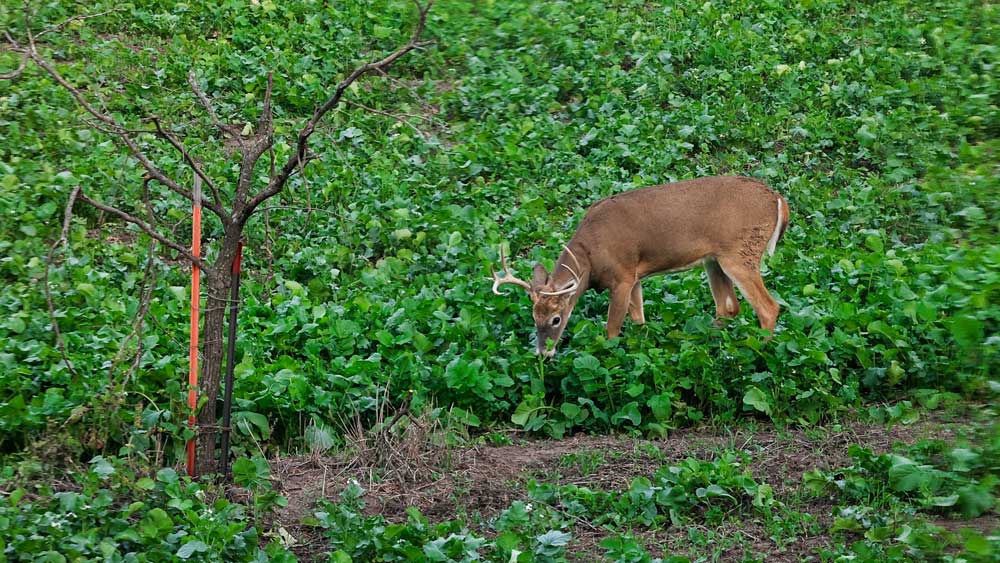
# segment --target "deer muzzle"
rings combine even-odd
[[[536,339],[536,347],[535,354],[550,358],[555,355],[557,346],[561,337],[563,326],[556,329],[545,327],[538,327]]]

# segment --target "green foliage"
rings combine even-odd
[[[951,563],[984,563],[995,562],[1000,552],[1000,543],[995,535],[985,535],[971,529],[963,530],[963,534],[953,534],[942,528],[921,520],[912,520],[894,529],[899,532],[898,536],[886,536],[887,528],[877,529],[876,533],[870,535],[865,533],[866,539],[860,540],[835,551],[826,550],[821,554],[824,561],[855,561],[861,563],[907,563],[929,561]]]
[[[340,501],[336,503],[322,502],[324,509],[316,513],[309,523],[323,528],[332,550],[331,561],[396,561],[461,562],[478,560],[480,549],[487,541],[472,534],[458,521],[432,525],[414,508],[407,509],[408,521],[402,524],[388,524],[382,516],[366,516],[362,511],[364,503],[361,499],[364,492],[357,484],[352,484],[341,493]]]
[[[875,504],[886,498],[895,498],[909,502],[922,509],[959,512],[966,517],[975,517],[991,510],[996,504],[996,495],[1000,490],[1000,424],[994,424],[979,431],[979,436],[967,443],[958,445],[938,441],[923,441],[909,447],[908,451],[876,455],[867,449],[852,445],[850,452],[856,462],[851,466],[832,472],[813,470],[805,474],[804,481],[807,488],[817,494],[833,494],[842,501]]]
[[[628,490],[619,492],[604,492],[574,485],[555,486],[547,484],[530,483],[528,489],[530,497],[534,500],[558,507],[569,514],[587,519],[597,525],[610,525],[615,528],[633,525],[649,526],[665,524],[682,525],[695,513],[707,523],[719,523],[726,512],[740,506],[752,507],[766,513],[777,504],[771,486],[757,483],[748,471],[741,469],[741,459],[734,453],[726,453],[711,462],[688,459],[676,465],[660,467],[650,478],[640,477],[633,480]]]
[[[234,462],[231,469],[234,483],[247,488],[253,493],[254,513],[258,518],[264,514],[276,508],[287,506],[287,499],[276,492],[273,487],[270,476],[270,467],[266,460],[258,455],[252,458],[240,458]]]
[[[159,470],[154,478],[137,476],[120,460],[97,457],[90,461],[89,470],[76,474],[76,482],[70,490],[54,491],[50,486],[38,486],[31,490],[20,488],[12,490],[0,505],[0,554],[8,561],[291,561],[295,558],[276,543],[262,549],[257,529],[247,518],[245,507],[217,497],[219,493],[167,468]]]
[[[345,104],[333,111],[312,142],[320,158],[249,225],[238,345],[233,446],[239,456],[265,449],[334,447],[345,412],[367,421],[388,402],[450,412],[452,422],[488,431],[507,424],[556,437],[572,432],[618,430],[664,436],[672,427],[748,417],[812,424],[873,400],[907,399],[868,410],[873,419],[905,424],[934,407],[997,387],[1000,370],[999,113],[994,75],[1000,10],[980,1],[441,2],[430,13],[431,46],[391,68],[392,80],[374,76],[351,88],[349,100],[409,118],[404,123]],[[71,97],[33,64],[15,81],[0,81],[0,453],[46,443],[75,461],[114,454],[141,461],[174,460],[188,436],[183,424],[188,274],[169,250],[155,249],[150,309],[139,339],[129,339],[139,310],[149,238],[80,203],[46,277],[64,341],[68,363],[55,343],[43,282],[46,253],[61,232],[63,202],[74,187],[140,214],[142,169],[88,122]],[[202,162],[230,198],[235,160],[186,84],[192,69],[224,122],[255,123],[269,70],[274,71],[277,159],[291,152],[295,132],[335,82],[358,63],[398,46],[408,36],[414,8],[407,2],[38,2],[32,22],[38,29],[86,11],[115,10],[44,35],[40,50],[72,81],[133,129],[149,128],[145,116],[157,114]],[[723,329],[712,329],[710,295],[699,271],[646,281],[647,325],[629,325],[617,341],[603,336],[607,296],[589,293],[552,362],[534,358],[527,298],[489,293],[485,275],[506,242],[517,271],[552,259],[593,200],[652,183],[722,173],[745,173],[769,182],[791,202],[792,225],[765,268],[766,279],[782,306],[779,329],[771,341],[747,309]],[[660,525],[698,515],[716,523],[728,510],[776,508],[769,487],[749,479],[735,459],[688,461],[635,481],[628,491],[606,492],[536,485],[535,511],[514,504],[498,522],[494,544],[455,523],[432,525],[415,513],[405,526],[360,517],[357,494],[319,519],[334,544],[334,560],[377,554],[459,560],[484,550],[506,560],[561,560],[568,526],[560,513],[543,507],[565,502],[610,524]],[[24,494],[4,510],[6,547],[103,556],[106,540],[126,531],[141,535],[123,548],[201,558],[225,542],[230,558],[259,557],[242,508],[197,499],[198,484],[140,481],[155,499],[127,514],[118,465],[98,457],[72,512],[59,499]],[[872,507],[980,514],[995,505],[996,441],[891,456],[856,451],[856,465],[842,471],[812,474],[810,483],[855,508],[837,522],[875,537],[891,532],[896,543],[861,542],[849,549],[859,560],[902,560],[941,534],[910,521],[886,524]],[[233,469],[255,495],[254,517],[280,503],[261,458],[242,458]],[[189,221],[184,199],[169,194],[153,203],[162,228],[184,243]],[[135,140],[170,175],[185,183],[191,177],[179,155],[147,133]],[[606,541],[612,560],[648,560],[625,530]],[[960,546],[971,561],[986,557],[994,537],[968,535]],[[0,6],[0,26],[24,41],[19,6]],[[45,516],[77,514],[94,534],[74,525],[52,528]],[[206,218],[204,247],[213,255],[220,225]],[[0,74],[17,67],[16,52],[0,51]],[[168,519],[187,535],[158,537]]]
[[[973,1],[916,7],[898,0],[867,6],[830,2],[800,7],[742,2],[683,7],[593,2],[441,4],[433,10],[428,30],[440,43],[393,68],[413,89],[386,88],[374,77],[349,94],[365,106],[417,114],[442,122],[426,139],[402,123],[346,107],[335,112],[313,149],[322,156],[269,213],[249,224],[237,375],[237,450],[248,436],[301,443],[310,424],[334,424],[342,412],[374,413],[376,391],[390,381],[395,401],[412,391],[415,409],[429,403],[453,405],[485,425],[506,422],[557,437],[571,430],[635,429],[658,435],[679,424],[753,416],[811,423],[873,398],[893,397],[911,387],[976,393],[997,365],[998,273],[995,154],[996,86],[988,71],[996,49],[984,31],[996,25],[996,10]],[[81,206],[50,276],[56,311],[77,376],[72,375],[55,347],[41,287],[44,248],[57,235],[62,204],[74,184],[125,208],[138,199],[138,166],[84,122],[69,97],[31,65],[22,78],[0,85],[0,200],[6,220],[0,230],[2,293],[0,446],[14,451],[51,419],[66,419],[77,407],[95,407],[83,422],[103,429],[102,443],[127,443],[128,409],[104,409],[107,420],[93,420],[110,379],[123,375],[113,362],[137,310],[146,237]],[[96,94],[130,126],[152,111],[176,126],[221,186],[232,185],[233,168],[185,81],[192,67],[225,119],[241,122],[255,119],[266,70],[275,70],[278,158],[290,151],[289,136],[335,78],[369,53],[385,51],[407,35],[413,6],[389,0],[328,10],[312,2],[247,6],[241,2],[132,5],[47,36],[46,54],[58,53],[63,74]],[[700,273],[674,275],[648,281],[648,325],[610,343],[601,335],[607,297],[587,294],[557,358],[543,366],[530,352],[531,322],[523,296],[493,297],[483,279],[499,242],[508,240],[522,272],[531,258],[550,260],[594,199],[650,183],[724,172],[745,172],[772,183],[791,202],[792,225],[765,273],[783,308],[778,333],[766,343],[748,312],[722,330],[711,329],[711,302]],[[157,279],[137,375],[125,385],[127,407],[149,397],[164,406],[179,400],[185,319],[184,272],[157,256]],[[184,177],[183,162],[149,135],[138,140],[168,171]],[[170,196],[155,211],[185,233],[185,203]],[[65,5],[46,4],[35,19],[43,23],[71,15]],[[3,11],[4,23],[20,21],[17,11]],[[0,53],[0,69],[17,60]],[[208,218],[208,241],[219,228]]]
[[[868,449],[852,446],[853,465],[835,471],[809,470],[803,477],[805,487],[815,495],[829,496],[838,503],[831,528],[833,533],[862,536],[859,540],[841,549],[839,556],[861,561],[995,561],[1000,552],[996,534],[984,534],[971,527],[954,533],[921,517],[921,513],[956,513],[965,518],[973,518],[995,511],[997,494],[1000,490],[1000,426],[994,418],[992,423],[979,429],[967,442],[949,443],[939,440],[918,442],[901,452],[875,455]]]
[[[609,561],[652,561],[643,547],[627,531],[632,529],[683,524],[694,518],[717,524],[725,513],[744,507],[769,515],[771,509],[779,507],[768,484],[759,484],[744,470],[735,454],[728,452],[710,462],[688,459],[677,465],[660,467],[651,477],[639,477],[624,491],[601,491],[573,485],[557,485],[532,481],[527,484],[527,501],[517,500],[489,523],[495,535],[491,542],[472,533],[458,520],[432,525],[414,508],[407,509],[408,518],[405,523],[390,524],[381,516],[365,516],[362,489],[354,483],[345,489],[337,503],[326,502],[310,523],[323,528],[335,551],[334,560],[472,561],[482,559],[501,562],[561,562],[572,548],[572,528],[579,521],[614,532],[603,543]],[[674,557],[666,561],[679,563],[684,558]]]
[[[333,550],[333,561],[389,560],[432,561],[560,562],[580,548],[571,533],[581,525],[607,533],[601,543],[606,561],[683,563],[690,559],[670,553],[663,559],[653,559],[636,535],[675,525],[688,528],[693,553],[705,555],[732,549],[719,544],[712,527],[750,521],[764,525],[775,543],[794,542],[800,533],[811,535],[822,529],[815,518],[775,499],[771,487],[754,479],[742,466],[753,460],[726,450],[710,462],[691,459],[656,469],[651,475],[636,477],[625,490],[602,490],[575,485],[528,481],[525,500],[518,500],[473,533],[461,519],[432,524],[415,508],[408,508],[406,522],[390,523],[381,515],[366,515],[362,488],[353,483],[342,492],[339,502],[325,502],[309,523],[322,528]],[[913,446],[906,461],[898,454],[875,455],[858,447],[851,450],[857,461],[853,467],[829,474],[816,470],[806,473],[805,488],[821,495],[833,494],[844,504],[833,509],[831,531],[838,537],[861,536],[835,548],[818,550],[822,561],[995,561],[997,537],[969,528],[952,532],[918,516],[917,510],[931,509],[914,491],[932,492],[925,486],[936,479],[933,468],[923,468],[917,484],[903,467],[921,460],[942,456],[952,461],[952,471],[966,475],[967,482],[994,471],[995,443],[975,451],[938,442],[926,442]]]

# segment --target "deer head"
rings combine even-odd
[[[494,281],[493,292],[500,296],[499,287],[504,284],[513,284],[524,288],[533,302],[533,316],[536,326],[537,335],[536,354],[552,357],[555,353],[555,348],[567,324],[570,315],[576,303],[581,284],[580,264],[571,250],[565,249],[577,264],[575,269],[564,263],[558,262],[552,274],[540,263],[535,264],[531,283],[526,282],[513,275],[508,266],[501,246],[500,257],[503,274],[499,274],[491,269]],[[560,275],[564,272],[570,276]]]

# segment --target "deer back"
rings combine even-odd
[[[586,248],[591,264],[591,277],[604,287],[623,272],[630,272],[641,278],[654,273],[682,270],[700,263],[704,258],[742,252],[751,247],[766,247],[780,220],[779,195],[764,184],[751,178],[730,176],[702,178],[628,191],[597,202],[588,209],[571,242]]]

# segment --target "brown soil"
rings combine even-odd
[[[86,236],[91,239],[103,241],[109,243],[124,245],[133,245],[138,238],[138,234],[132,231],[125,230],[124,226],[115,224],[106,226],[102,229],[91,229],[87,231]]]
[[[732,433],[705,428],[679,430],[663,440],[647,440],[621,436],[576,436],[561,440],[521,440],[515,445],[456,448],[438,457],[439,466],[434,471],[388,472],[359,468],[357,461],[339,457],[304,456],[276,459],[271,466],[281,494],[288,498],[288,506],[276,512],[271,530],[282,529],[294,539],[291,547],[303,561],[326,560],[325,544],[319,532],[302,524],[303,517],[311,515],[318,499],[333,499],[353,479],[366,489],[366,511],[394,522],[405,521],[407,506],[416,506],[431,522],[463,517],[474,529],[500,513],[515,500],[524,499],[524,483],[531,478],[564,484],[569,483],[607,490],[626,489],[634,477],[651,474],[657,467],[687,458],[712,459],[717,452],[730,448],[746,451],[754,460],[749,468],[756,478],[771,485],[780,500],[794,493],[804,470],[850,465],[848,446],[860,443],[878,452],[888,451],[895,442],[911,443],[923,438],[952,438],[957,427],[939,421],[923,420],[915,425],[890,427],[858,423],[819,429],[780,429],[763,425],[759,431],[739,430]],[[816,559],[817,550],[831,545],[830,537],[803,530],[797,538],[778,546],[761,523],[743,519],[712,528],[698,525],[635,532],[652,555],[689,552],[691,533],[709,534],[733,548],[723,554],[721,561],[741,561],[749,551],[777,562]],[[597,545],[608,533],[581,521],[572,532],[571,561],[598,561],[604,550]],[[821,501],[799,509],[813,515],[827,529],[832,506]],[[949,529],[978,524],[934,522]],[[489,535],[487,525],[477,531]],[[981,526],[995,526],[996,522],[983,522]]]

